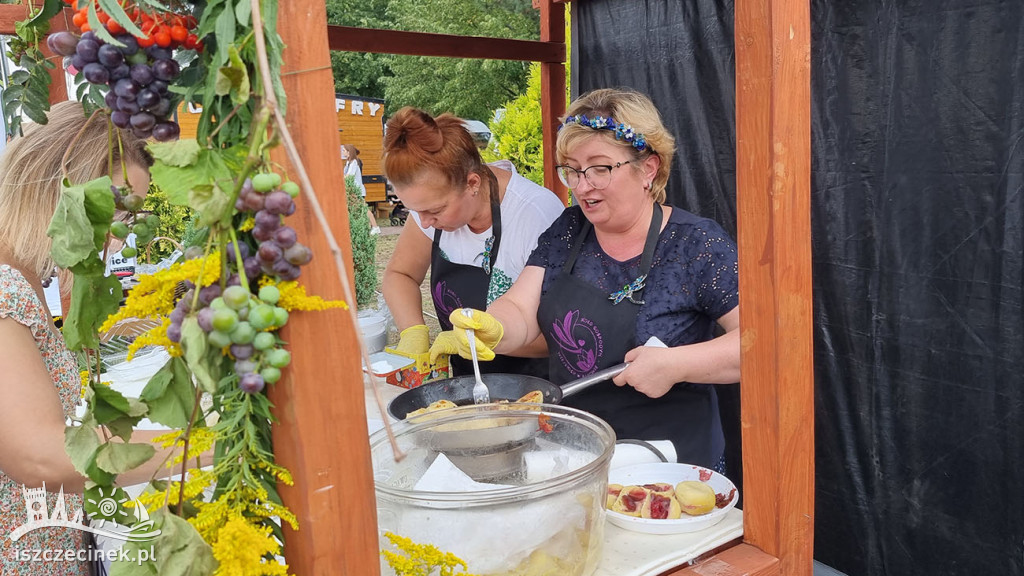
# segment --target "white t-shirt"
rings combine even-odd
[[[366,189],[364,184],[363,184],[361,172],[358,162],[353,160],[346,163],[344,174],[345,177],[354,176],[356,184],[360,190],[362,198],[366,196]]]
[[[562,212],[565,207],[553,192],[519,175],[510,161],[504,160],[489,165],[512,173],[500,206],[502,231],[497,259],[493,267],[487,302],[489,304],[506,292],[525,267],[528,257],[536,246],[539,237]],[[440,247],[443,254],[449,261],[459,264],[470,264],[481,266],[485,243],[492,233],[490,228],[478,234],[471,231],[467,225],[455,231],[442,233]],[[422,228],[418,213],[410,211],[410,215],[428,238],[432,241],[435,233],[434,227]]]

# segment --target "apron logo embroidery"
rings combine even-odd
[[[573,374],[579,377],[592,373],[596,370],[598,359],[603,355],[603,340],[600,330],[588,318],[581,318],[579,309],[567,313],[563,319],[555,321],[552,325],[552,333],[559,349],[558,356],[563,365]]]
[[[641,291],[645,286],[645,281],[648,274],[642,274],[630,283],[619,290],[610,294],[609,299],[613,301],[614,306],[625,300],[638,305],[642,305],[646,302],[642,300],[635,300],[633,296],[635,292]]]
[[[463,307],[461,300],[453,290],[448,289],[445,281],[440,281],[435,286],[433,294],[433,299],[438,312],[443,314],[446,319],[455,309]]]

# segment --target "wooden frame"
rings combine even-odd
[[[735,7],[736,63],[737,195],[742,347],[745,503],[744,542],[670,574],[678,576],[812,574],[814,481],[812,315],[810,236],[810,35],[808,0],[737,0]],[[359,342],[347,313],[323,312],[316,315],[295,315],[283,336],[292,342],[295,361],[271,394],[280,421],[273,433],[280,461],[294,472],[296,486],[281,489],[286,504],[299,516],[301,530],[287,534],[291,572],[306,575],[379,575],[373,483],[366,436],[361,371],[358,359],[331,351],[353,349]],[[403,40],[402,51],[392,44],[382,48],[378,40],[384,32],[327,26],[324,0],[291,0],[279,3],[282,36],[287,46],[285,86],[291,98],[289,119],[306,165],[344,250],[349,252],[346,205],[328,194],[341,170],[336,130],[317,120],[319,110],[333,110],[333,87],[328,46],[352,50],[472,57],[511,57],[510,46],[526,59],[541,61],[545,151],[553,149],[555,120],[565,109],[564,22],[562,0],[535,0],[542,17],[541,42],[460,38],[457,47],[441,36],[404,32],[390,38]],[[329,258],[321,257],[303,277],[313,292],[332,298],[341,297]],[[295,225],[318,255],[328,251],[308,209],[300,206]],[[0,5],[0,33],[12,34],[14,22],[27,17],[24,5]],[[546,181],[565,198],[565,191],[553,177],[553,158],[545,158]],[[51,100],[63,99],[63,83],[56,83]],[[57,15],[53,30],[66,29],[65,15]],[[441,43],[429,49],[416,42],[428,40]]]

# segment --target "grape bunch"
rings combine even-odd
[[[160,217],[154,214],[150,214],[140,218],[137,212],[142,209],[144,201],[142,196],[131,193],[127,187],[121,188],[111,185],[111,191],[114,197],[115,205],[118,209],[130,213],[130,217],[128,222],[118,220],[111,224],[109,231],[112,236],[120,240],[124,240],[132,233],[136,234],[136,246],[144,246],[153,240],[160,225]],[[137,255],[137,249],[126,245],[121,251],[122,256],[129,258]]]
[[[66,31],[51,35],[48,39],[51,49],[70,58],[70,65],[81,72],[86,81],[92,84],[106,86],[105,104],[111,111],[111,121],[121,129],[130,129],[140,138],[152,137],[159,141],[175,140],[181,132],[178,124],[171,119],[174,109],[169,86],[180,73],[180,66],[174,59],[170,49],[157,46],[142,48],[132,35],[119,35],[116,39],[125,45],[120,47],[103,41],[92,32],[85,32],[79,40]]]
[[[254,225],[251,234],[258,244],[253,255],[244,244],[239,244],[246,276],[252,278],[261,272],[269,276],[276,276],[283,280],[296,280],[300,274],[300,266],[309,263],[313,255],[309,248],[298,242],[295,230],[283,223],[283,218],[292,214],[296,210],[293,198],[299,194],[299,186],[293,182],[282,182],[281,175],[271,172],[256,175],[244,181],[235,204],[237,212],[253,213]],[[234,254],[230,250],[228,257],[233,260]]]
[[[289,314],[284,308],[277,306],[280,296],[280,290],[274,285],[263,286],[256,296],[241,286],[237,275],[231,275],[224,290],[217,283],[199,289],[198,296],[199,307],[196,317],[199,326],[206,335],[207,341],[211,347],[228,350],[234,361],[234,367],[239,379],[239,388],[248,393],[259,393],[267,383],[273,384],[281,378],[281,370],[291,362],[291,356],[274,333],[288,322]],[[170,315],[170,325],[167,330],[168,339],[179,343],[182,336],[182,324],[188,313],[196,294],[192,286],[179,301]]]

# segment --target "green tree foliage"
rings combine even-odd
[[[370,234],[370,225],[367,207],[353,176],[346,176],[345,182],[353,258],[357,306],[361,307],[376,302],[375,296],[378,283],[375,266],[376,236]]]
[[[492,117],[493,110],[526,89],[528,74],[528,62],[441,58],[410,56],[389,56],[391,76],[383,78],[388,109],[394,110],[407,105],[422,108],[433,114],[451,112],[461,117],[487,121]],[[539,13],[532,8],[531,0],[389,0],[386,14],[396,29],[449,34],[524,39],[538,39]]]
[[[175,205],[170,202],[166,194],[155,185],[151,185],[146,197],[143,209],[160,217],[160,224],[156,231],[155,236],[169,238],[184,245],[185,228],[193,216],[192,212],[187,206]],[[176,248],[171,242],[163,241],[156,241],[150,247],[147,261],[155,263],[168,256]],[[142,251],[143,260],[146,260],[147,251]]]
[[[490,123],[492,138],[487,148],[483,152],[484,161],[491,162],[501,159],[508,159],[515,165],[520,174],[536,183],[543,185],[542,125],[540,99],[540,65],[535,63],[530,68],[529,81],[525,92],[506,104],[504,114],[497,120]]]
[[[367,97],[384,98],[384,86],[381,79],[391,75],[387,55],[361,52],[331,52],[331,59],[336,92]],[[378,29],[387,29],[391,27],[387,20],[386,13],[388,0],[326,0],[328,24]]]

